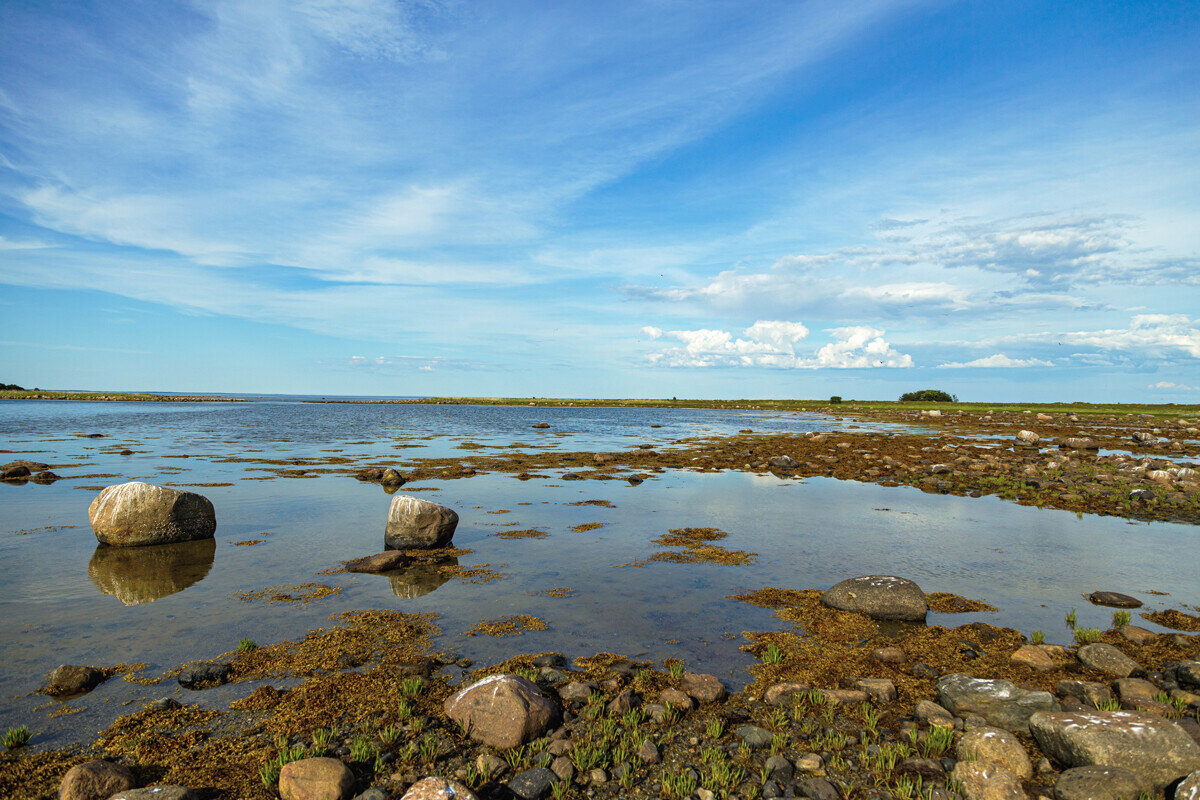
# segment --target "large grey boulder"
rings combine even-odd
[[[1034,714],[1029,721],[1029,731],[1045,753],[1059,762],[1070,767],[1093,765],[1119,767],[1130,771],[1147,781],[1155,788],[1160,788],[1200,768],[1200,746],[1179,726],[1163,718],[1137,711],[1042,712]]]
[[[1023,690],[1010,681],[975,678],[961,672],[940,678],[936,685],[940,704],[957,716],[976,714],[982,717],[990,724],[1008,731],[1028,732],[1029,719],[1035,712],[1058,710],[1059,706],[1053,695],[1048,692]]]
[[[1076,654],[1079,661],[1089,668],[1120,678],[1126,678],[1142,669],[1138,663],[1124,654],[1115,647],[1106,643],[1093,643],[1080,648]]]
[[[450,544],[459,519],[457,513],[447,507],[422,499],[405,495],[396,495],[390,505],[385,534],[385,546],[394,549],[431,549],[444,547]]]
[[[108,546],[139,546],[167,544],[213,538],[216,527],[215,512],[211,501],[200,495],[136,481],[107,487],[94,499],[89,508],[89,520],[98,541]]]
[[[507,749],[521,746],[526,742],[541,735],[560,719],[559,706],[532,682],[515,675],[497,674],[487,677],[464,688],[447,698],[444,704],[445,713],[462,727],[471,738],[495,748]]]
[[[1153,789],[1145,779],[1130,771],[1119,767],[1099,766],[1082,766],[1063,771],[1055,785],[1055,800],[1135,800],[1144,792]]]
[[[836,584],[823,594],[821,602],[832,608],[859,613],[876,619],[910,621],[925,621],[928,609],[925,594],[915,582],[901,577],[882,575],[873,575],[847,579]]]

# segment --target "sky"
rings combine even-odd
[[[430,0],[218,0],[190,3],[5,0],[0,18],[0,382],[45,388],[363,395],[893,399],[903,392],[935,387],[972,401],[1200,402],[1200,2],[955,2],[932,0],[546,2]]]

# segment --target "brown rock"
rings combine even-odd
[[[421,780],[411,786],[407,792],[403,795],[402,800],[478,800],[477,796],[466,787],[453,780],[435,777],[429,777]]]
[[[411,559],[399,551],[393,550],[363,557],[345,562],[345,568],[348,572],[363,573],[380,573],[399,569]]]
[[[878,662],[884,664],[904,664],[907,660],[907,656],[901,649],[894,647],[881,647],[872,651],[872,658]]]
[[[1125,625],[1118,629],[1119,634],[1128,641],[1138,645],[1142,645],[1151,643],[1157,638],[1157,634],[1144,628],[1133,625]]]
[[[157,785],[149,787],[127,790],[115,795],[107,800],[199,800],[199,796],[187,787],[176,785]]]
[[[685,692],[678,689],[668,688],[659,693],[659,702],[664,705],[673,707],[678,709],[689,710],[693,709],[694,703],[690,695]]]
[[[59,789],[59,800],[106,800],[116,793],[134,788],[136,783],[132,772],[124,766],[105,761],[95,760],[76,765],[70,769],[62,779]]]
[[[1136,703],[1141,702],[1155,702],[1155,696],[1159,691],[1156,685],[1146,680],[1134,678],[1122,678],[1114,682],[1119,697],[1122,702]]]
[[[1097,709],[1101,704],[1113,699],[1113,694],[1107,686],[1098,682],[1071,680],[1060,680],[1056,686],[1056,694],[1075,698],[1083,704]]]
[[[1015,735],[1001,729],[989,727],[979,727],[968,732],[959,740],[956,750],[959,761],[974,761],[997,764],[1013,775],[1026,780],[1031,779],[1033,774],[1032,764],[1024,748]]]
[[[860,679],[855,683],[858,689],[867,693],[875,703],[884,704],[896,701],[898,694],[894,682],[888,679]]]
[[[1122,678],[1127,677],[1142,669],[1137,662],[1125,655],[1115,647],[1106,643],[1093,643],[1080,648],[1076,654],[1079,661],[1089,668]]]
[[[716,676],[689,672],[684,672],[679,681],[679,687],[690,696],[700,703],[707,703],[716,702],[726,697],[726,688]]]
[[[354,780],[351,771],[339,759],[324,757],[302,759],[284,765],[279,774],[279,793],[282,800],[345,800],[349,797]]]
[[[75,695],[90,691],[105,680],[106,676],[102,671],[89,666],[61,665],[49,674],[46,685],[39,691],[44,694],[56,697],[63,697]]]
[[[1032,645],[1024,645],[1012,654],[1009,659],[1011,664],[1027,667],[1040,672],[1046,672],[1054,670],[1056,666],[1053,659],[1045,652],[1036,646]]]
[[[93,501],[88,510],[89,520],[98,541],[109,546],[137,546],[166,544],[213,538],[216,527],[215,512],[212,503],[201,495],[152,485],[137,481],[106,487]]]
[[[493,747],[506,749],[521,746],[527,741],[541,735],[559,720],[559,707],[533,683],[516,675],[498,674],[489,676],[458,691],[444,701],[445,714],[465,728],[471,738]]]
[[[845,690],[821,689],[821,693],[825,698],[827,703],[836,706],[861,704],[869,699],[867,692],[858,690]]]
[[[806,694],[809,690],[809,685],[798,683],[779,683],[771,686],[767,689],[764,695],[764,700],[767,704],[776,706],[787,705],[791,705],[793,701],[793,697],[798,694]]]
[[[959,761],[951,772],[951,780],[957,783],[965,800],[1026,800],[1026,796],[1018,778],[994,763]]]
[[[1111,607],[1132,609],[1140,607],[1144,604],[1139,600],[1129,595],[1110,591],[1095,591],[1086,598],[1094,604]]]

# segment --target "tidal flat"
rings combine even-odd
[[[1195,526],[1200,519],[1199,419],[1183,410],[1151,414],[983,408],[821,407],[806,410],[421,404],[319,404],[273,399],[224,404],[10,401],[0,403],[3,460],[44,463],[59,479],[42,484],[10,479],[0,486],[0,544],[4,554],[0,725],[33,733],[0,763],[0,788],[8,797],[51,797],[69,766],[103,754],[129,766],[141,785],[177,782],[207,797],[277,797],[268,766],[282,754],[332,754],[352,771],[355,791],[399,797],[422,776],[456,777],[483,796],[509,796],[517,776],[567,756],[542,792],[559,796],[814,796],[826,783],[842,796],[885,797],[947,784],[968,714],[942,734],[916,708],[940,698],[938,681],[953,674],[1005,679],[1066,701],[1062,680],[1111,686],[1114,677],[1078,660],[1080,646],[1106,643],[1137,662],[1155,690],[1139,701],[1109,688],[1117,704],[1177,720],[1194,719],[1200,700],[1171,667],[1198,658]],[[98,547],[86,507],[101,487],[133,480],[196,491],[214,502],[218,525],[215,540],[142,548]],[[441,706],[463,684],[501,671],[529,678],[566,711],[559,725],[512,752],[480,745]],[[382,551],[387,507],[396,493],[451,506],[461,517],[451,550],[380,575],[345,572],[343,562]],[[934,597],[925,626],[892,623],[822,606],[819,592],[849,577],[881,574],[908,577]],[[36,693],[59,664],[93,665],[105,679],[86,694],[58,700]],[[1038,771],[1020,777],[1026,794],[1050,793],[1067,765],[1047,760],[1027,730],[1013,732]],[[199,690],[182,689],[178,678],[193,663],[230,664],[229,682]],[[1125,619],[1083,598],[1098,589],[1125,592],[1144,604]],[[727,696],[689,690],[686,675],[710,676]],[[1012,656],[1028,645],[1047,657],[1034,666]],[[806,687],[768,703],[769,689],[789,683]],[[374,474],[396,469],[403,485],[383,485]],[[901,651],[903,662],[876,658],[884,647]],[[891,692],[859,687],[890,680]]]

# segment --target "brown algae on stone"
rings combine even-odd
[[[256,591],[236,591],[233,595],[243,602],[251,602],[265,600],[270,603],[302,603],[306,604],[312,601],[340,594],[344,587],[310,582],[292,585],[280,585]]]
[[[926,594],[926,601],[931,611],[942,613],[964,613],[988,611],[998,611],[996,607],[984,602],[970,599],[949,592],[934,592]]]
[[[1176,630],[1192,632],[1200,632],[1200,616],[1191,615],[1175,609],[1169,609],[1164,611],[1140,613],[1140,616],[1158,625]]]
[[[524,530],[507,530],[498,532],[492,535],[498,538],[511,540],[520,539],[544,539],[549,535],[546,531],[535,529],[526,529]]]

